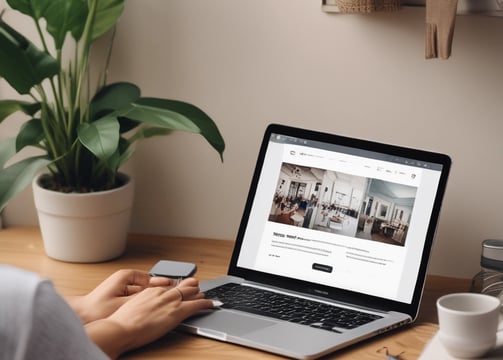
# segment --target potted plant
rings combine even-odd
[[[121,165],[130,158],[138,141],[150,137],[166,135],[179,130],[201,134],[222,157],[225,143],[214,121],[198,107],[181,101],[141,96],[139,87],[131,83],[123,82],[109,84],[106,77],[112,48],[115,26],[124,9],[124,0],[6,0],[10,7],[33,19],[42,46],[37,46],[3,20],[0,14],[0,74],[23,98],[19,100],[0,100],[0,123],[14,113],[21,112],[29,118],[22,126],[15,138],[3,140],[0,144],[0,211],[10,199],[33,182],[35,196],[40,192],[55,195],[64,215],[74,220],[74,211],[90,207],[92,217],[111,200],[98,200],[97,209],[89,205],[89,198],[104,193],[112,193],[122,188],[127,188],[127,195],[111,195],[121,201],[132,198],[132,185],[129,178],[120,172]],[[46,242],[57,235],[45,236],[43,222],[53,223],[52,215],[56,210],[51,204],[44,210],[51,219],[46,221],[39,216],[45,248],[49,256],[70,261],[101,261],[121,255],[124,244],[104,255],[79,259],[78,254],[108,241],[99,239],[92,245],[84,244],[69,257],[51,253]],[[96,75],[90,61],[93,47],[100,38],[107,38],[107,59]],[[40,150],[39,154],[19,160],[15,155],[26,147],[34,147]],[[111,210],[114,216],[121,213],[129,214],[131,204],[123,204]],[[65,193],[76,198],[85,198],[84,203],[66,206]],[[58,250],[67,245],[64,238],[52,248]],[[47,206],[48,200],[35,199],[36,206]],[[125,222],[121,220],[104,227],[114,228]],[[85,233],[83,241],[91,241],[94,235]],[[44,167],[47,171],[42,178],[36,177]],[[88,229],[93,226],[84,222]]]

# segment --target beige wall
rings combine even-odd
[[[198,104],[216,120],[227,142],[224,164],[202,138],[191,134],[179,134],[142,143],[127,169],[136,176],[136,202],[132,230],[136,232],[230,239],[235,238],[262,133],[267,123],[278,122],[448,153],[454,162],[430,268],[431,273],[468,277],[478,270],[481,240],[491,237],[503,238],[502,216],[503,150],[502,140],[503,126],[502,104],[503,98],[503,19],[458,15],[452,57],[449,61],[424,60],[424,8],[404,8],[401,12],[366,16],[322,13],[320,0],[212,0],[128,1],[118,33],[111,74],[112,80],[128,80],[141,85],[144,95],[175,98]],[[7,207],[4,221],[8,224],[37,223],[30,194],[28,190]],[[8,131],[0,128],[2,136]]]

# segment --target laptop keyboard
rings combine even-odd
[[[315,301],[256,288],[232,283],[229,283],[210,290],[206,292],[206,298],[220,300],[224,304],[220,308],[232,309],[265,316],[340,333],[340,329],[352,329],[378,319],[383,318],[381,316],[327,304]]]

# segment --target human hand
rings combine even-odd
[[[161,277],[152,277],[145,271],[127,269],[123,269],[112,274],[87,295],[70,298],[67,299],[71,306],[81,319],[84,324],[100,319],[108,317],[133,296],[148,287],[158,286],[165,287],[171,287],[175,285],[172,279]]]
[[[146,288],[128,301],[107,318],[86,325],[86,330],[93,341],[105,352],[113,358],[126,351],[142,346],[155,340],[174,328],[183,320],[201,310],[213,308],[213,301],[204,298],[204,294],[199,291],[198,282],[195,278],[184,279],[176,288],[156,287]]]

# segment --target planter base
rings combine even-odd
[[[126,246],[133,200],[134,183],[129,177],[122,175],[127,179],[125,184],[119,188],[107,191],[83,194],[72,193],[68,194],[52,191],[40,187],[38,176],[33,182],[33,192],[46,254],[50,257],[62,261],[84,263],[101,262],[117,258],[124,253]]]

